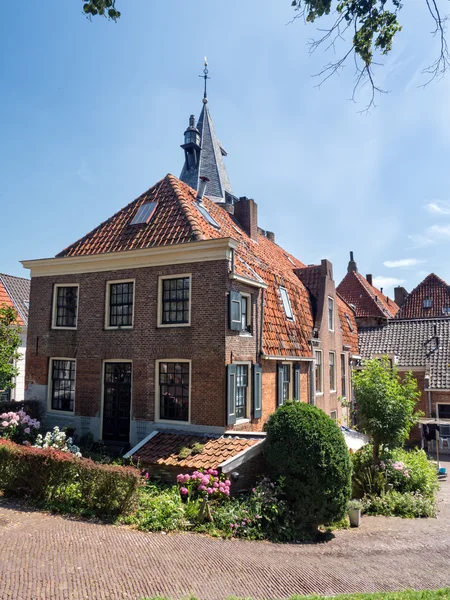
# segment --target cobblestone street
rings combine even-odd
[[[37,512],[17,510],[17,506],[4,502],[0,506],[0,600],[136,600],[144,595],[166,595],[172,598],[181,598],[191,593],[201,599],[221,600],[229,595],[257,598],[284,598],[294,593],[317,593],[329,595],[348,592],[379,591],[407,588],[426,589],[450,585],[450,485],[447,477],[441,488],[438,519],[406,520],[396,518],[364,517],[361,528],[338,532],[330,542],[320,544],[288,545],[215,539],[192,534],[177,535],[147,534],[119,527],[89,523]]]

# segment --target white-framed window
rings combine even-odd
[[[333,421],[337,422],[337,412],[336,410],[332,410],[331,412],[330,410],[330,417]]]
[[[241,293],[241,331],[251,333],[252,317],[252,302],[251,295],[246,293]]]
[[[347,395],[347,373],[346,356],[343,352],[341,355],[341,394],[344,399]]]
[[[156,361],[156,420],[161,421],[186,423],[190,422],[191,379],[191,361],[184,359],[161,359]]]
[[[292,389],[292,367],[291,363],[282,363],[282,397],[281,399],[282,403],[293,398]]]
[[[322,354],[322,350],[315,350],[315,384],[316,394],[323,394],[323,375]]]
[[[77,329],[77,324],[79,297],[79,284],[54,284],[53,295],[52,328],[55,329]]]
[[[334,299],[330,297],[328,297],[328,328],[330,331],[334,331]]]
[[[345,316],[350,332],[353,332],[354,330],[354,329],[351,322],[349,315],[345,313]]]
[[[426,308],[431,308],[433,304],[433,302],[431,298],[427,298],[423,300],[423,307]]]
[[[47,404],[48,410],[60,413],[74,414],[75,393],[76,363],[76,359],[62,358],[57,357],[49,359],[49,373],[48,396],[48,402]]]
[[[107,281],[106,300],[106,308],[105,329],[129,329],[133,327],[135,282],[133,280]]]
[[[294,316],[293,314],[289,296],[288,292],[285,288],[280,286],[279,289],[285,313],[288,320],[294,320]]]
[[[239,361],[234,363],[236,366],[235,404],[236,416],[237,421],[250,419],[251,411],[251,385],[252,363],[247,361]]]
[[[179,275],[160,276],[158,284],[158,327],[181,327],[190,326],[191,318],[191,274],[177,274]]]
[[[332,392],[336,391],[336,361],[335,352],[329,352],[329,369],[330,387],[330,391]]]

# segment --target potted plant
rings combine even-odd
[[[353,499],[348,502],[348,514],[351,527],[360,527],[361,518],[362,502],[355,499]]]

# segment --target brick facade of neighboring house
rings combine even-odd
[[[18,369],[18,374],[14,379],[12,388],[4,391],[0,390],[0,399],[20,402],[24,400],[25,372],[25,362],[27,339],[28,309],[30,290],[30,280],[0,273],[0,307],[3,306],[13,307],[17,312],[17,324],[21,327],[20,336],[21,343],[18,350],[21,356],[15,365]]]

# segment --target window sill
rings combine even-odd
[[[180,324],[175,323],[165,324],[159,323],[157,326],[157,328],[182,328],[189,327],[192,325],[189,323],[178,323]]]
[[[156,418],[155,421],[157,423],[165,424],[182,425],[190,425],[190,421],[170,420],[164,419],[160,419]]]
[[[73,412],[60,410],[55,409],[47,408],[47,413],[54,415],[71,416],[71,417],[75,416],[74,410]]]
[[[54,330],[61,330],[76,331],[78,326],[72,327],[55,326],[53,325],[51,329]]]
[[[323,396],[324,393],[322,392],[315,392],[315,395],[318,396]]]
[[[253,337],[253,334],[251,332],[247,331],[245,331],[241,330],[239,335],[243,337]]]
[[[240,418],[242,419],[237,419],[235,424],[237,425],[240,424],[244,424],[249,423],[252,421],[248,418]]]
[[[133,326],[107,326],[106,325],[105,330],[131,330],[135,327]]]

